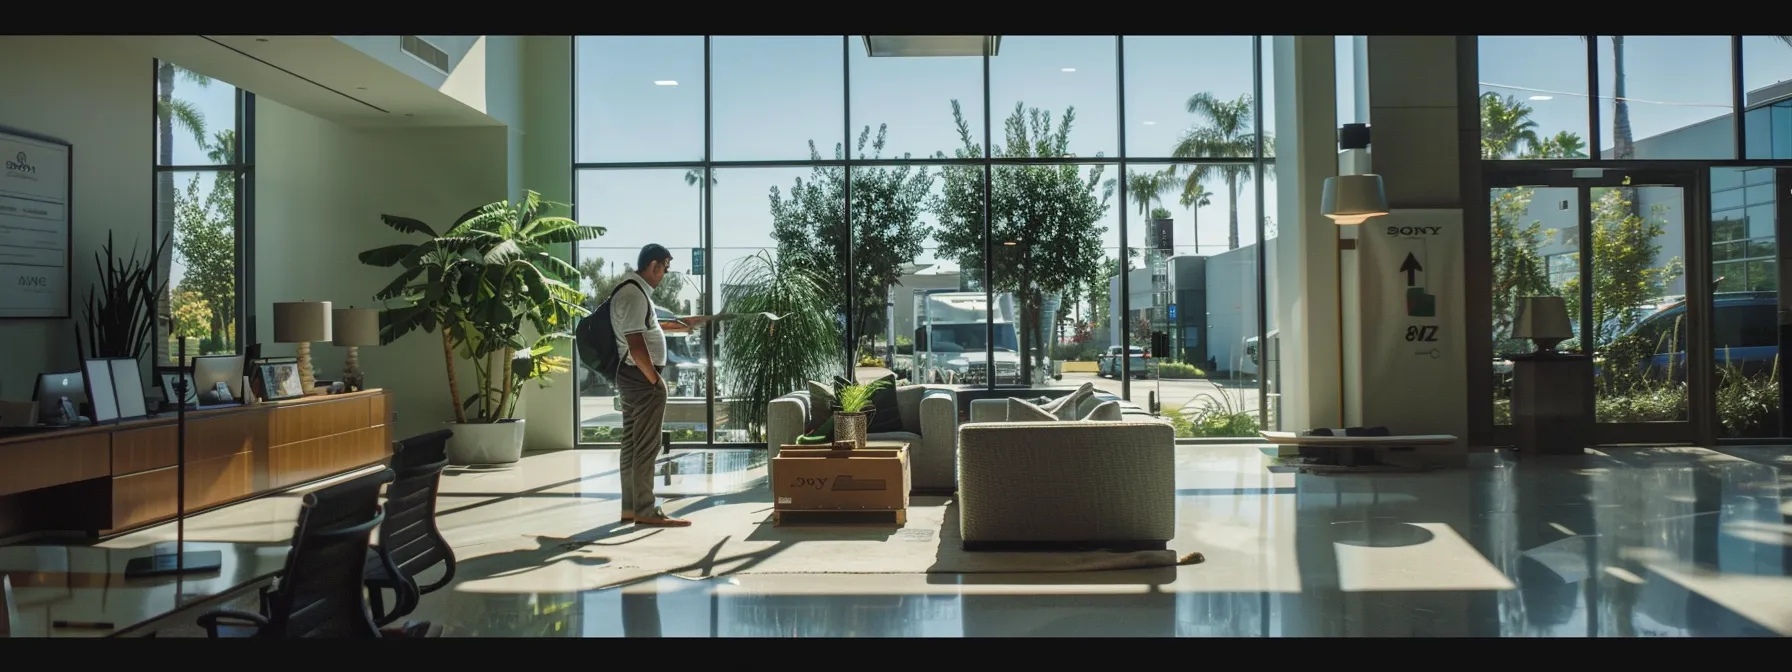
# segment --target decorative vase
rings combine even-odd
[[[862,449],[866,446],[869,415],[865,413],[854,413],[836,412],[834,416],[836,441],[851,442],[855,449]]]

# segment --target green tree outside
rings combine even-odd
[[[1102,237],[1107,229],[1098,223],[1110,208],[1114,185],[1103,181],[1104,166],[1091,167],[1086,177],[1082,166],[1071,164],[993,166],[990,172],[987,233],[995,241],[993,257],[986,257],[984,243],[984,167],[944,167],[944,193],[931,203],[940,223],[935,235],[941,256],[955,259],[962,269],[989,269],[995,291],[1013,293],[1020,308],[1019,346],[1022,353],[1021,379],[1031,381],[1033,368],[1042,365],[1046,349],[1038,346],[1045,335],[1040,312],[1045,296],[1105,285]],[[1068,140],[1076,117],[1073,106],[1054,122],[1052,113],[1018,103],[1003,124],[1002,146],[993,146],[991,155],[1001,158],[1057,158],[1069,155]],[[962,144],[953,154],[959,159],[982,158],[983,146],[976,141],[956,99],[951,106]]]
[[[925,168],[908,166],[890,167],[856,167],[851,170],[851,233],[849,239],[844,206],[847,169],[837,166],[816,166],[807,180],[798,178],[786,193],[773,186],[769,195],[779,262],[824,277],[838,277],[848,265],[846,251],[850,245],[855,312],[852,327],[861,348],[874,344],[883,329],[889,290],[898,285],[906,269],[921,254],[929,232],[920,219],[927,206],[926,200],[936,176]],[[858,135],[855,155],[870,159],[882,158],[889,126],[884,123],[872,137],[869,125]],[[837,315],[846,310],[846,282],[825,285],[824,289]],[[811,160],[823,160],[813,140],[809,145]],[[836,143],[834,159],[844,160],[844,147]]]

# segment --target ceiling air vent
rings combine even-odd
[[[401,50],[436,69],[444,74],[448,74],[450,67],[448,54],[420,37],[419,36],[401,36]]]

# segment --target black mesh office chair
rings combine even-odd
[[[446,441],[453,435],[451,430],[439,430],[399,441],[391,462],[397,478],[387,489],[386,520],[378,532],[378,546],[368,551],[364,578],[368,591],[368,597],[376,623],[383,626],[409,614],[416,609],[421,596],[447,586],[455,576],[455,556],[436,523],[436,506],[441,473],[447,464]],[[438,565],[444,566],[443,576],[428,585],[418,586],[416,576]],[[384,593],[387,589],[395,594],[395,602],[389,612],[384,609]]]
[[[246,636],[269,638],[376,638],[382,636],[368,609],[363,581],[363,566],[373,531],[385,518],[378,502],[381,487],[395,478],[392,470],[386,469],[311,492],[304,497],[287,562],[275,588],[262,590],[261,615],[232,610],[216,610],[199,616],[198,623],[212,638],[246,629]]]

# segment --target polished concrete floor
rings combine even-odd
[[[811,636],[1560,636],[1782,636],[1792,632],[1792,453],[1782,448],[1627,448],[1568,458],[1476,454],[1471,467],[1418,473],[1314,474],[1292,472],[1254,446],[1181,446],[1177,464],[1179,553],[1203,552],[1206,563],[1161,569],[1047,574],[851,574],[754,572],[718,565],[696,573],[652,570],[650,542],[653,535],[730,535],[706,515],[764,495],[765,457],[760,450],[681,451],[661,461],[660,489],[669,509],[697,520],[693,528],[645,531],[619,525],[615,451],[593,450],[533,454],[508,471],[452,470],[445,476],[438,520],[461,558],[454,584],[425,598],[413,618],[445,623],[450,636],[654,637]],[[188,539],[275,543],[291,534],[296,498],[278,496],[192,517]],[[107,542],[127,548],[166,538],[166,525]],[[800,546],[779,546],[770,551],[797,554]]]

